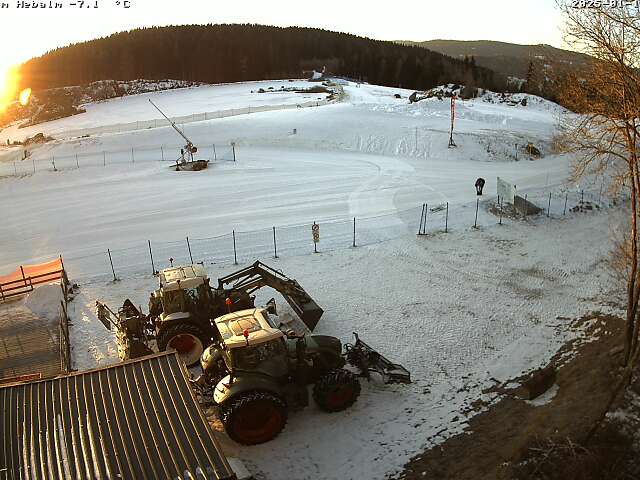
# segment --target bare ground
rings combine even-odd
[[[544,405],[534,406],[517,397],[516,391],[505,391],[503,398],[489,409],[473,418],[466,432],[456,436],[412,459],[397,478],[409,480],[420,479],[492,480],[567,479],[623,479],[640,478],[640,456],[634,447],[633,432],[639,425],[634,425],[630,433],[628,414],[622,423],[613,415],[587,444],[586,440],[589,432],[596,421],[603,413],[617,379],[623,334],[623,321],[614,317],[595,314],[575,321],[587,325],[588,340],[567,345],[550,362],[557,370],[556,384],[559,388],[553,400]],[[635,408],[629,396],[625,396],[612,410]],[[566,356],[572,349],[576,351],[575,355]]]

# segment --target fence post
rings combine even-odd
[[[150,240],[148,240],[148,244],[151,261],[152,267],[152,274],[155,275],[156,271],[153,258],[151,245]]]
[[[164,150],[162,145],[161,148],[161,157],[163,162],[165,159],[164,154]]]
[[[233,142],[231,143],[233,155],[233,161],[236,162],[235,144],[235,143],[236,142]]]
[[[112,257],[110,251],[110,249],[108,249],[108,254],[112,271],[114,280],[114,282],[118,280],[117,279],[115,272],[114,266],[112,261]]]
[[[106,166],[106,152],[103,151],[103,166]]]
[[[550,191],[549,195],[548,208],[547,213],[547,217],[551,216],[550,215],[550,207],[552,194]]]
[[[234,265],[238,265],[237,258],[236,239],[235,234],[235,230],[233,230],[232,233],[233,239],[234,257]]]
[[[353,247],[356,247],[356,217],[354,217],[353,220]]]
[[[422,230],[425,214],[425,208],[426,204],[424,203],[423,202],[422,208],[420,220],[418,235],[422,235]]]
[[[78,155],[76,152],[75,157],[78,170],[79,168],[79,164]]]
[[[187,235],[186,240],[191,263],[192,265],[194,264],[192,256],[192,254],[190,246],[189,238]]]
[[[585,203],[584,202],[584,190],[581,190],[581,204]]]
[[[445,224],[445,233],[448,233],[448,215],[449,205],[447,201],[446,203],[446,207]]]
[[[36,159],[32,158],[33,170],[34,175],[36,171],[35,160]]]
[[[502,208],[503,200],[499,195],[498,197],[499,216],[499,225],[502,225],[503,207]]]
[[[477,199],[476,210],[475,217],[474,228],[477,228],[477,222],[479,206],[479,198]]]
[[[598,204],[599,206],[601,202],[602,190],[603,190],[604,178],[600,188],[598,200]]]
[[[24,270],[22,264],[20,267],[21,273],[25,288],[28,286],[25,275]]]
[[[277,253],[277,246],[276,233],[276,229],[274,225],[273,227],[273,232],[274,250],[274,258],[278,258]]]
[[[214,143],[212,146],[213,147],[214,161],[217,161],[217,157],[215,145]]]
[[[563,215],[566,215],[566,211],[568,198],[568,193],[566,193],[564,205],[564,208]]]
[[[52,156],[52,159],[53,171],[57,171],[55,163],[55,156]]]
[[[131,151],[132,163],[135,163],[134,150],[134,148],[132,148]]]

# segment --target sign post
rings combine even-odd
[[[314,253],[318,253],[317,248],[317,244],[318,244],[320,240],[319,225],[314,222],[312,226],[312,232],[314,244]]]

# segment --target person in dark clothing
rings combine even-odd
[[[482,195],[483,188],[485,184],[485,180],[481,177],[476,180],[475,185],[476,191],[478,196]]]

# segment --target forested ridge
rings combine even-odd
[[[28,61],[21,66],[22,86],[37,90],[90,83],[98,80],[171,79],[216,83],[299,77],[306,71],[326,67],[331,74],[347,76],[380,85],[399,86],[412,89],[426,89],[444,83],[459,83],[497,90],[505,89],[504,77],[467,59],[459,60],[419,47],[402,45],[392,42],[374,40],[353,35],[309,28],[291,27],[284,28],[258,25],[225,24],[221,25],[196,25],[144,28],[114,34],[108,37],[60,48]]]

